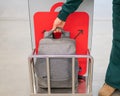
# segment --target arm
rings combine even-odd
[[[69,15],[71,13],[75,11],[79,6],[82,2],[84,0],[67,0],[66,3],[64,3],[60,12],[59,13],[58,18],[63,21],[65,21]]]
[[[55,30],[56,27],[60,27],[63,28],[65,24],[65,22],[67,18],[69,15],[70,14],[76,10],[82,2],[84,0],[67,0],[63,5],[61,10],[58,15],[53,24],[53,26],[52,30]],[[58,29],[57,31],[59,31]]]

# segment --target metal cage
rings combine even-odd
[[[93,58],[90,54],[86,55],[37,55],[33,52],[34,53],[30,56],[29,57],[28,61],[29,61],[30,79],[31,89],[31,95],[29,96],[92,96],[92,86],[93,70]],[[67,92],[67,91],[63,93],[62,91],[58,93],[59,92],[55,93],[57,92],[53,92],[50,90],[54,90],[56,89],[52,89],[50,83],[50,64],[49,59],[51,58],[72,58],[72,85],[71,92]],[[49,90],[45,93],[41,93],[43,92],[39,93],[37,92],[38,88],[38,85],[36,80],[37,78],[35,74],[34,67],[35,60],[38,58],[46,58],[47,71],[47,75],[48,79],[47,77],[48,88],[47,89]],[[75,86],[75,81],[74,83],[75,77],[74,79],[75,75],[75,58],[87,58],[88,60],[87,59],[88,63],[87,72],[84,76],[85,78],[83,82],[82,80],[82,84],[84,81],[85,85],[82,85],[80,80],[79,83],[76,89]],[[84,92],[80,92],[75,90],[85,90]],[[84,89],[79,89],[82,88]],[[58,89],[61,90],[63,89]]]

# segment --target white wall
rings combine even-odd
[[[0,19],[17,19],[28,20],[28,0],[0,0],[1,4],[0,2]]]
[[[110,20],[112,15],[112,0],[95,0],[95,4],[94,13],[94,19],[97,20],[102,20],[100,19],[105,20]]]
[[[109,58],[111,49],[112,41],[112,0],[95,0],[94,15],[93,31],[92,50],[92,54],[94,58],[95,62],[94,63],[94,73],[93,84],[94,92],[93,90],[94,95],[92,96],[98,96],[98,91],[103,84],[104,83],[105,75],[107,68],[107,67],[109,63]]]
[[[27,0],[0,0],[0,51],[0,95],[3,96],[28,96],[29,92],[29,85],[27,59],[27,58],[31,51],[29,23],[28,10],[28,4]],[[93,37],[92,44],[92,54],[95,60],[94,67],[94,80],[93,85],[94,89],[93,90],[94,95],[92,96],[97,96],[98,89],[101,87],[104,82],[104,77],[108,62],[109,62],[109,56],[111,47],[112,33],[112,21],[111,23],[112,15],[112,0],[95,0],[94,13]]]
[[[7,19],[5,18],[9,19],[13,18],[11,19],[17,19],[15,18],[20,19],[28,19],[28,3],[27,1],[29,0],[0,0],[1,1],[0,6],[0,19]],[[111,15],[112,9],[111,10],[112,6],[112,0],[95,0],[95,8],[94,13],[95,11],[95,16],[94,18],[98,20],[99,18],[99,20],[102,19],[111,19]]]

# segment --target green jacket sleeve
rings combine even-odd
[[[61,10],[58,15],[58,18],[64,21],[66,20],[70,13],[74,12],[79,6],[82,2],[84,0],[67,0],[66,3],[64,3]]]

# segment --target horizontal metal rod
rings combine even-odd
[[[92,96],[92,93],[80,93],[82,94],[77,93],[73,95],[74,94],[67,93],[69,94],[50,94],[52,95],[44,94],[32,94],[29,96]]]
[[[36,58],[74,58],[72,57],[77,58],[94,58],[90,55],[32,55],[29,57]]]

